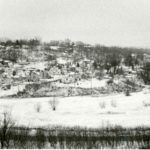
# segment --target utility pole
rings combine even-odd
[[[18,85],[18,94],[20,92],[19,83]]]
[[[92,72],[91,70],[91,96],[93,94],[92,89],[92,81],[93,77]]]
[[[92,61],[90,62],[91,64],[90,63],[91,67],[91,95],[93,95],[93,87],[92,83],[93,77],[93,70]]]

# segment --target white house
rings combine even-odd
[[[148,54],[144,54],[144,61],[145,63],[149,62],[150,64],[150,55]]]
[[[54,66],[48,71],[49,76],[61,75],[61,71],[58,67]]]

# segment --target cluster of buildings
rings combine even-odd
[[[12,85],[27,84],[45,82],[53,82],[59,79],[59,82],[66,84],[75,82],[81,79],[81,75],[85,72],[85,68],[87,70],[89,69],[90,71],[91,66],[90,68],[91,61],[87,59],[82,59],[75,63],[71,60],[66,58],[59,58],[54,62],[56,63],[47,61],[43,62],[34,62],[30,63],[24,62],[12,63],[11,61],[0,59],[0,89],[8,89],[4,87],[9,86],[10,89]]]
[[[30,62],[23,61],[22,63],[22,60],[15,64],[8,60],[6,60],[0,59],[0,88],[5,89],[6,86],[11,88],[12,85],[25,84],[31,83],[50,82],[54,82],[58,81],[62,83],[67,84],[76,82],[81,79],[83,74],[91,74],[93,69],[93,65],[94,61],[86,58],[80,57],[76,57],[76,59],[70,57],[70,59],[66,52],[63,53],[65,54],[60,57],[58,57],[54,60],[39,62],[39,60],[38,60],[34,62],[28,61]],[[146,54],[142,55],[144,56],[143,62],[150,62],[150,55]],[[55,52],[59,54],[60,54],[58,46],[51,46],[50,49]],[[22,47],[23,50],[29,49],[29,47],[24,45]],[[134,53],[132,56],[133,58],[137,58],[137,57]],[[127,68],[123,68],[124,70],[129,71],[129,69]],[[40,47],[36,49],[39,51],[42,49]],[[121,66],[123,66],[123,59],[121,62]],[[0,49],[2,49],[6,47],[0,47]],[[33,55],[34,56],[36,54],[30,54],[31,56]],[[6,48],[11,49],[11,47]],[[48,53],[44,54],[47,55],[47,54]]]

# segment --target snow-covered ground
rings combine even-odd
[[[99,80],[95,78],[88,80],[82,80],[75,83],[65,84],[63,84],[59,83],[59,86],[62,87],[68,87],[83,88],[96,88],[105,87],[107,84],[108,79]]]
[[[90,80],[80,81],[78,83],[76,86],[76,87],[87,88],[92,88],[90,87],[95,88],[102,87],[106,86],[106,82],[108,79],[99,80],[94,78]]]
[[[146,126],[150,126],[150,92],[148,88],[147,91],[132,94],[131,96],[126,96],[122,94],[112,95],[108,96],[94,97],[90,97],[86,96],[82,97],[78,97],[56,98],[57,104],[56,111],[52,111],[49,101],[54,98],[36,98],[14,99],[0,99],[0,115],[5,111],[11,112],[12,117],[16,122],[17,125],[25,125],[30,127],[34,127],[41,126],[48,127],[51,125],[77,126],[88,127],[93,127],[93,128],[102,126],[113,125],[131,126],[130,127],[145,125]],[[40,112],[37,112],[35,108],[40,107]]]
[[[27,69],[31,68],[34,68],[42,70],[44,70],[45,67],[46,69],[46,63],[48,62],[33,62],[28,65],[23,68],[25,69],[29,68]]]

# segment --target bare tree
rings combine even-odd
[[[9,148],[9,145],[11,136],[11,132],[12,126],[13,128],[15,124],[11,117],[10,113],[8,112],[4,112],[3,115],[2,119],[0,121],[0,135],[1,149],[5,148]]]
[[[41,111],[41,107],[40,103],[37,103],[35,106],[36,113],[37,111],[39,113]]]
[[[150,84],[150,63],[145,63],[143,67],[141,73],[140,71],[139,75],[143,80],[146,85]]]
[[[53,100],[50,100],[49,103],[53,111],[55,111],[58,104],[58,100],[57,102],[55,95],[53,98]]]
[[[40,129],[37,129],[36,135],[37,145],[37,146],[39,149],[44,148],[46,140],[46,137],[44,131]]]

